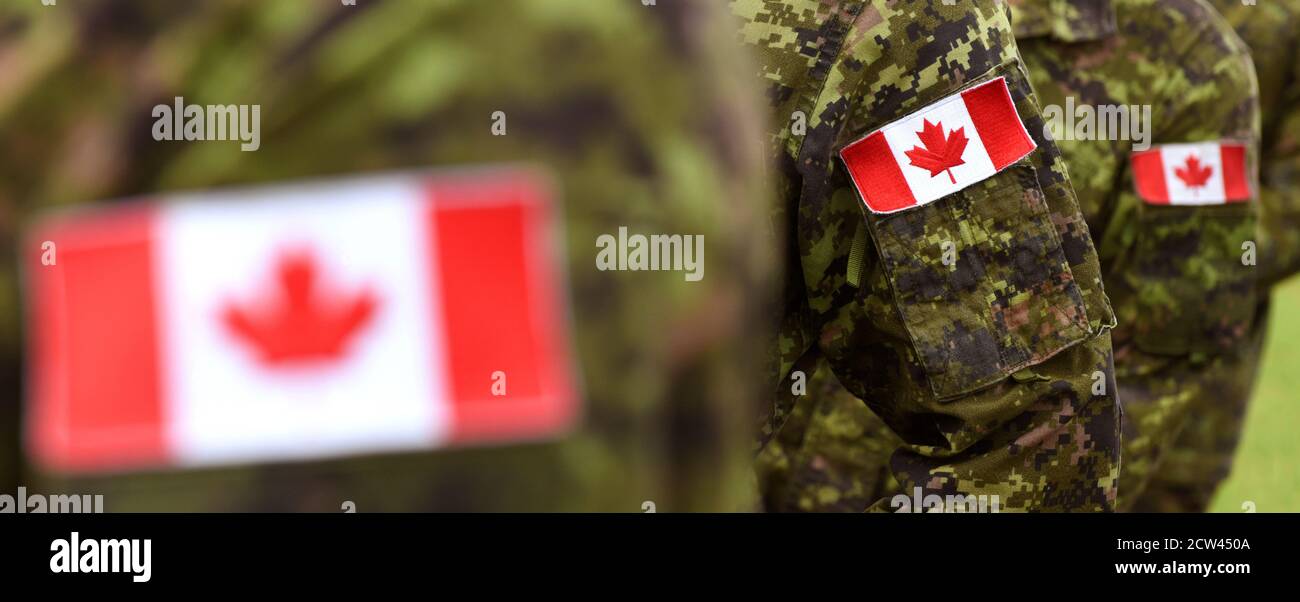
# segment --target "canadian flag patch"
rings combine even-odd
[[[1005,78],[999,77],[943,99],[867,135],[843,148],[839,154],[865,204],[874,213],[887,214],[932,202],[990,177],[1032,152],[1036,147],[1014,106]]]
[[[46,220],[31,233],[25,270],[30,321],[27,444],[34,458],[50,468],[79,472],[321,457],[557,436],[573,422],[577,409],[565,296],[550,222],[553,209],[546,179],[531,170],[506,168],[437,175],[403,175],[175,196]]]
[[[1137,195],[1149,204],[1162,205],[1210,205],[1249,201],[1251,197],[1245,145],[1240,142],[1211,142],[1158,145],[1148,150],[1131,153],[1131,161]]]

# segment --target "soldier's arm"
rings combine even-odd
[[[8,234],[40,207],[173,190],[286,181],[395,169],[447,168],[527,161],[554,176],[565,217],[575,342],[585,393],[583,419],[573,432],[556,442],[511,441],[490,447],[295,463],[92,477],[39,475],[60,490],[104,493],[110,510],[338,510],[340,500],[354,501],[358,510],[639,510],[652,501],[659,511],[734,510],[747,501],[752,379],[752,308],[761,291],[765,261],[753,237],[761,226],[755,191],[758,158],[746,132],[757,118],[748,107],[754,96],[731,86],[737,57],[716,6],[688,4],[648,7],[570,0],[557,12],[556,1],[514,0],[508,6],[471,3],[357,7],[214,3],[209,9],[148,18],[82,5],[29,11],[32,31],[63,21],[89,20],[21,55],[19,86],[0,86],[0,126],[11,125],[0,145],[12,162],[0,166],[0,208],[19,198],[28,204],[17,220],[0,219],[0,233]],[[267,136],[257,153],[243,153],[228,146],[148,141],[150,108],[160,99],[199,97],[202,88],[218,100],[245,98],[265,106]],[[704,248],[698,282],[679,271],[644,273],[597,271],[593,241],[624,226],[636,233],[698,236]],[[19,319],[6,314],[4,352],[17,365]],[[184,49],[161,75],[150,70],[159,49]],[[13,274],[1,271],[0,304],[17,304]],[[488,118],[498,111],[509,115],[509,134],[494,136]],[[135,88],[143,71],[163,78],[148,95]],[[18,424],[7,386],[0,426]],[[0,432],[3,459],[18,458],[17,445]],[[592,60],[573,61],[575,39]],[[276,27],[247,27],[270,19]]]
[[[1261,287],[1270,287],[1300,271],[1300,33],[1300,7],[1289,13],[1289,21],[1282,30],[1290,36],[1290,44],[1284,47],[1288,56],[1262,58],[1290,66],[1278,97],[1271,101],[1275,114],[1263,114],[1264,133],[1262,140],[1260,174],[1260,206],[1259,283]]]
[[[1248,49],[1219,15],[1202,2],[1185,2],[1178,5],[1179,26],[1161,40],[1162,56],[1177,57],[1178,71],[1152,82],[1153,94],[1151,142],[1156,145],[1226,141],[1247,146],[1247,176],[1252,182],[1251,198],[1205,205],[1170,205],[1143,199],[1136,190],[1133,164],[1127,164],[1116,187],[1116,198],[1102,246],[1113,278],[1109,280],[1123,328],[1116,334],[1116,349],[1135,348],[1150,355],[1148,361],[1135,357],[1130,363],[1163,361],[1160,357],[1213,354],[1234,351],[1253,322],[1260,271],[1250,245],[1256,244],[1258,206],[1251,167],[1258,159],[1259,121],[1258,83]]]
[[[786,396],[793,372],[810,370],[812,363],[789,352],[810,343],[826,355],[843,385],[874,409],[908,444],[894,455],[892,467],[904,489],[926,494],[996,496],[1002,510],[1109,509],[1114,500],[1118,425],[1106,329],[1114,324],[1089,234],[1055,147],[1042,137],[1041,114],[1020,64],[1003,6],[990,1],[949,6],[919,2],[894,3],[846,3],[816,33],[841,48],[819,48],[808,74],[798,73],[799,23],[790,36],[758,35],[771,18],[755,18],[749,27],[764,44],[769,78],[783,82],[772,93],[782,126],[797,113],[807,117],[807,135],[779,134],[782,158],[777,170],[796,213],[788,217],[798,263],[791,277],[803,282],[807,311],[817,316],[814,330],[786,327],[782,348]],[[837,154],[846,145],[891,122],[975,85],[1004,77],[1019,115],[1038,149],[989,178],[926,205],[883,216],[867,210]]]

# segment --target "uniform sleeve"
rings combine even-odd
[[[1300,271],[1300,40],[1295,33],[1300,25],[1300,15],[1293,15],[1290,26],[1285,29],[1293,37],[1289,56],[1272,58],[1291,66],[1280,96],[1271,103],[1278,114],[1263,114],[1264,127],[1260,171],[1260,285],[1265,288],[1273,286]]]
[[[1259,198],[1253,195],[1248,202],[1175,206],[1147,202],[1137,195],[1131,163],[1122,172],[1103,246],[1107,254],[1109,285],[1122,328],[1115,333],[1116,349],[1133,347],[1147,355],[1128,359],[1131,373],[1141,374],[1168,357],[1223,354],[1237,349],[1251,328],[1262,289],[1258,244],[1254,263],[1249,255],[1250,244],[1258,241]],[[1224,141],[1246,144],[1248,168],[1258,163],[1259,117],[1258,83],[1248,49],[1224,22],[1206,6],[1190,24],[1198,26],[1162,42],[1173,45],[1164,54],[1178,57],[1179,70],[1154,82],[1162,103],[1153,107],[1153,145]]]
[[[554,176],[560,208],[575,349],[582,381],[583,417],[569,434],[549,441],[513,440],[487,446],[372,456],[108,475],[67,475],[30,471],[30,487],[104,494],[110,511],[338,511],[344,499],[361,511],[646,511],[723,511],[749,508],[754,357],[754,306],[766,297],[770,262],[754,233],[765,228],[759,204],[755,95],[731,79],[744,70],[720,7],[702,3],[652,7],[570,0],[511,0],[507,3],[338,6],[213,3],[201,12],[155,3],[160,12],[107,10],[102,0],[42,11],[38,3],[24,26],[36,33],[64,18],[86,21],[21,53],[20,69],[6,75],[0,101],[1,147],[7,160],[0,169],[0,230],[6,237],[0,271],[0,311],[18,307],[13,244],[21,225],[38,209],[174,190],[365,175],[388,170],[451,170],[503,163],[528,163]],[[246,154],[222,144],[170,144],[149,139],[151,107],[175,97],[258,103],[264,108],[264,145]],[[699,271],[601,271],[595,262],[597,237],[622,228],[638,233],[692,236],[702,243]],[[0,490],[21,453],[16,440],[18,384],[0,380]],[[20,323],[15,312],[5,315],[0,359],[17,371]],[[507,116],[508,134],[497,137],[491,127],[496,111]],[[0,42],[0,59],[11,58],[7,39]],[[0,31],[17,30],[0,17]]]
[[[1122,172],[1105,243],[1110,264],[1107,275],[1122,327],[1115,332],[1116,353],[1123,353],[1118,375],[1126,416],[1120,510],[1126,510],[1142,499],[1149,483],[1165,472],[1162,458],[1169,458],[1183,424],[1194,419],[1203,423],[1216,413],[1198,411],[1198,404],[1229,405],[1249,397],[1249,384],[1259,341],[1256,313],[1265,290],[1261,282],[1261,266],[1251,260],[1250,245],[1258,241],[1259,197],[1224,204],[1175,206],[1149,202],[1136,192],[1131,163]],[[1246,144],[1249,165],[1258,160],[1259,120],[1258,83],[1249,52],[1230,27],[1208,8],[1193,3],[1187,28],[1161,42],[1170,45],[1161,55],[1177,58],[1168,75],[1155,82],[1155,97],[1165,100],[1152,108],[1154,145],[1227,141]],[[1262,259],[1265,252],[1258,245],[1255,257]]]
[[[804,400],[792,392],[794,374],[812,375],[819,357],[826,357],[840,382],[881,416],[906,444],[893,455],[891,468],[904,490],[922,495],[996,497],[1003,510],[1107,510],[1113,502],[1118,464],[1118,430],[1108,333],[1114,319],[1101,286],[1097,256],[1058,151],[1043,135],[1041,112],[1025,77],[1002,5],[982,2],[946,6],[917,2],[851,4],[843,27],[834,19],[819,25],[816,32],[836,49],[820,48],[806,73],[795,78],[786,47],[764,47],[773,76],[778,120],[783,127],[796,112],[807,116],[806,136],[788,136],[777,157],[778,188],[788,196],[791,269],[786,279],[802,287],[801,296],[789,295],[780,353],[786,381],[779,388],[778,412]],[[837,153],[842,147],[890,122],[975,84],[1005,78],[1019,116],[1038,147],[1032,154],[987,179],[928,204],[885,216],[866,211]],[[875,508],[889,510],[890,500],[879,500]],[[793,39],[803,39],[795,22]]]

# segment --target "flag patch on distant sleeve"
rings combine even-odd
[[[1147,204],[1162,205],[1212,205],[1250,201],[1251,196],[1245,145],[1238,142],[1213,142],[1157,145],[1147,150],[1132,153],[1131,160],[1136,192]]]

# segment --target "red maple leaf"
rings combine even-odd
[[[953,130],[949,135],[945,136],[941,121],[933,125],[927,120],[923,120],[923,130],[917,133],[923,147],[916,146],[904,153],[911,159],[911,165],[929,170],[932,178],[942,172],[947,172],[952,183],[956,183],[950,168],[964,164],[962,156],[969,140],[964,136],[964,127]]]
[[[1198,158],[1194,155],[1188,155],[1185,161],[1184,167],[1179,167],[1175,168],[1175,175],[1185,183],[1188,188],[1198,188],[1204,186],[1212,174],[1212,168],[1208,166],[1201,166]]]
[[[346,345],[373,317],[377,302],[368,290],[349,296],[321,294],[318,286],[316,261],[308,252],[283,254],[278,263],[278,290],[268,293],[249,310],[227,302],[222,313],[222,321],[229,331],[254,349],[263,365],[274,366],[296,363],[334,360],[344,355]]]

